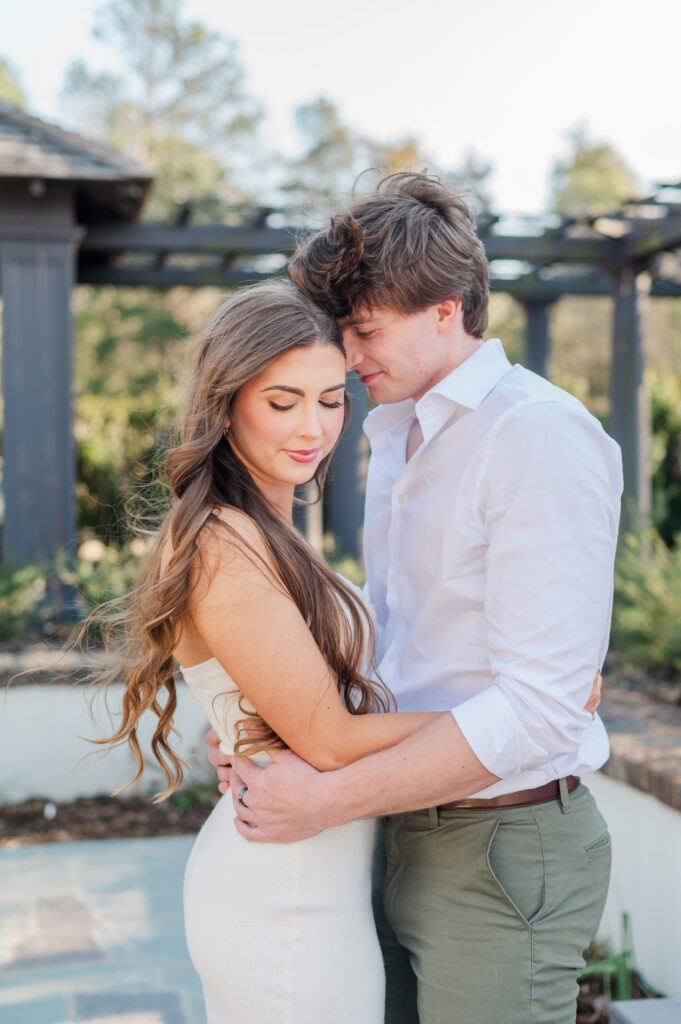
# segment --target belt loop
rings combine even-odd
[[[558,781],[559,789],[559,797],[561,805],[561,809],[563,813],[567,813],[571,810],[570,803],[570,798],[568,790],[567,779],[561,777]]]
[[[429,826],[431,829],[439,827],[439,810],[438,806],[428,808],[429,820]]]

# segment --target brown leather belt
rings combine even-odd
[[[464,799],[440,805],[438,810],[482,809],[523,807],[552,801],[560,797],[559,780],[555,780],[542,786],[532,789],[513,792],[486,799]],[[568,793],[572,793],[580,783],[580,778],[573,776],[569,776],[565,778]]]

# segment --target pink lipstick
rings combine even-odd
[[[284,450],[287,455],[293,460],[300,463],[307,463],[315,461],[319,454],[319,449],[312,449],[310,450]]]

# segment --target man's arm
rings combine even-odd
[[[243,836],[251,841],[274,842],[292,842],[355,819],[412,810],[462,798],[485,788],[499,779],[481,764],[466,741],[453,716],[443,715],[397,745],[332,772],[318,772],[289,751],[272,751],[274,764],[262,770],[245,759],[235,759],[231,782],[234,805],[237,814],[236,827]],[[244,784],[243,804],[237,800]]]

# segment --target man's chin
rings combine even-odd
[[[376,404],[393,404],[404,401],[411,397],[409,389],[405,389],[403,393],[393,386],[381,376],[376,379],[374,384],[366,386],[369,399]]]

